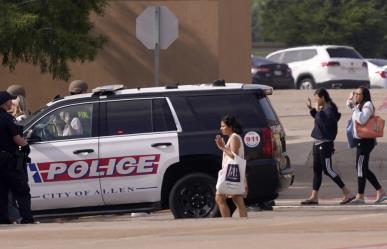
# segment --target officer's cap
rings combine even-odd
[[[9,100],[17,99],[15,98],[17,97],[10,94],[6,91],[0,91],[0,105],[1,105],[8,101]]]
[[[75,80],[70,83],[68,91],[71,95],[76,94],[85,93],[87,91],[88,87],[87,83],[85,81],[81,80]]]

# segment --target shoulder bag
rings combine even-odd
[[[355,122],[355,127],[358,137],[363,138],[374,138],[383,137],[384,133],[385,119],[384,121],[381,117],[374,115],[369,118],[369,120],[363,125],[361,125],[357,122]]]

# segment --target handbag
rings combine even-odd
[[[217,191],[222,194],[229,195],[241,195],[245,193],[245,178],[246,164],[246,160],[237,155],[234,153],[234,158],[227,157],[227,161],[226,166],[220,170],[218,174],[218,178],[216,186]]]
[[[347,123],[346,130],[347,139],[348,145],[349,148],[353,148],[357,146],[356,145],[354,138],[353,127],[353,123],[352,119],[349,119]]]
[[[381,117],[373,115],[375,116],[370,117],[368,121],[363,125],[361,125],[357,122],[355,122],[355,127],[358,137],[363,138],[372,138],[383,137],[384,132],[385,120],[384,121]]]

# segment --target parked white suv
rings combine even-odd
[[[365,86],[369,87],[370,83],[368,76],[367,63],[365,59],[353,48],[348,46],[326,45],[316,45],[312,46],[307,46],[291,48],[277,51],[270,54],[265,58],[280,63],[287,63],[291,69],[295,82],[295,87],[299,89],[312,89],[321,87],[330,88],[355,88],[361,86]]]

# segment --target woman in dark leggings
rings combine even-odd
[[[343,193],[343,198],[340,204],[346,204],[355,198],[350,192],[343,182],[339,175],[334,170],[332,166],[332,155],[334,151],[334,143],[337,133],[337,124],[341,116],[341,115],[338,111],[337,107],[330,97],[326,89],[321,89],[315,90],[314,98],[316,107],[312,108],[310,99],[308,99],[307,107],[310,109],[310,114],[314,119],[314,127],[311,135],[314,139],[313,152],[313,170],[314,174],[313,183],[313,189],[309,198],[301,202],[301,205],[318,205],[318,194],[322,181],[322,171],[328,176],[339,186]]]
[[[358,137],[354,124],[354,136],[356,144],[357,151],[356,156],[356,165],[358,184],[358,192],[355,199],[350,203],[357,204],[365,204],[364,194],[366,182],[367,179],[376,190],[376,199],[373,203],[378,204],[383,202],[387,199],[385,192],[380,184],[377,179],[375,175],[369,168],[369,162],[370,154],[376,144],[376,139],[367,139]],[[370,93],[368,89],[364,87],[360,87],[351,93],[347,101],[347,106],[353,111],[352,118],[353,123],[357,122],[362,125],[366,123],[370,117],[374,114],[374,107],[371,98]]]

